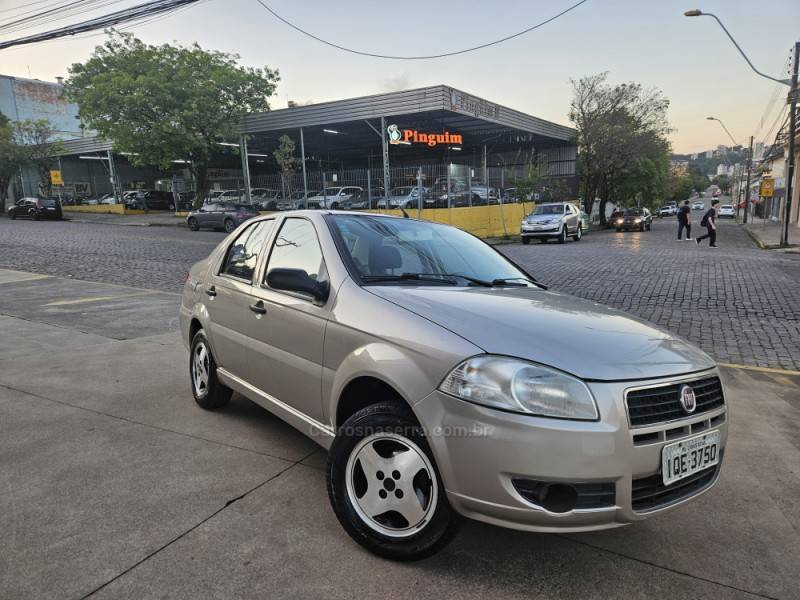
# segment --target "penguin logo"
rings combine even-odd
[[[399,144],[402,136],[401,132],[396,124],[392,124],[388,126],[387,130],[389,137],[389,143],[395,145]]]

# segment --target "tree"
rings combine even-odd
[[[569,117],[577,129],[578,158],[577,171],[586,212],[590,212],[595,199],[600,197],[600,221],[605,226],[605,205],[610,199],[620,203],[654,203],[663,195],[669,171],[670,148],[667,136],[671,130],[666,117],[669,102],[658,89],[646,89],[636,83],[621,84],[613,86],[607,83],[607,72],[572,81],[574,91]]]
[[[24,162],[22,150],[15,137],[15,128],[6,116],[0,113],[0,208],[5,207],[9,186]]]
[[[718,186],[723,194],[729,194],[731,190],[732,181],[729,175],[725,174],[722,174],[717,176],[712,179],[711,183]]]
[[[56,157],[63,149],[62,141],[54,139],[55,132],[51,123],[46,120],[26,120],[14,124],[0,112],[0,206],[5,204],[8,189],[13,179],[23,166],[29,165],[34,167],[39,178],[39,193],[48,197],[51,192],[50,170],[56,162]]]
[[[195,205],[201,203],[208,190],[208,169],[210,159],[225,149],[219,142],[237,137],[240,119],[248,113],[269,111],[268,98],[273,94],[280,76],[277,70],[240,67],[237,63],[239,56],[215,51],[206,51],[196,44],[186,47],[166,44],[159,46],[147,45],[130,34],[111,31],[108,41],[95,49],[88,61],[71,65],[66,88],[67,97],[78,104],[81,118],[101,136],[111,140],[116,151],[127,153],[132,164],[154,166],[167,171],[175,161],[188,161],[188,167],[195,181]]]
[[[50,196],[52,186],[50,171],[57,163],[57,155],[63,151],[63,143],[55,138],[55,130],[52,124],[46,120],[26,120],[17,124],[15,135],[17,142],[21,147],[22,158],[24,163],[33,166],[37,173],[39,180],[39,193],[44,196]]]
[[[289,136],[284,134],[278,139],[279,145],[277,149],[273,151],[273,155],[277,163],[280,170],[283,187],[287,196],[291,193],[290,185],[291,181],[291,177],[294,173],[300,161],[295,155],[295,143]]]

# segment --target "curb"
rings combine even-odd
[[[748,235],[760,249],[765,250],[787,250],[793,253],[799,246],[796,244],[790,244],[786,246],[782,246],[779,244],[766,244],[759,239],[748,227],[744,226],[743,228]]]

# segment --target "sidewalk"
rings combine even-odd
[[[766,220],[758,218],[754,218],[752,222],[742,226],[751,238],[763,249],[776,249],[780,247],[780,238],[783,225],[779,222]],[[789,237],[790,247],[784,249],[785,252],[796,253],[800,253],[800,228],[790,226],[789,231]]]
[[[74,222],[87,223],[94,223],[129,226],[141,226],[139,227],[159,226],[186,227],[185,218],[176,216],[170,212],[154,212],[149,214],[129,215],[123,215],[99,213],[84,213],[64,211],[64,219]]]

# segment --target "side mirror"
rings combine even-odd
[[[310,295],[318,302],[325,302],[329,295],[329,285],[327,281],[318,281],[309,276],[307,272],[301,269],[279,268],[274,268],[267,275],[267,284],[272,288],[279,290],[297,292]]]

